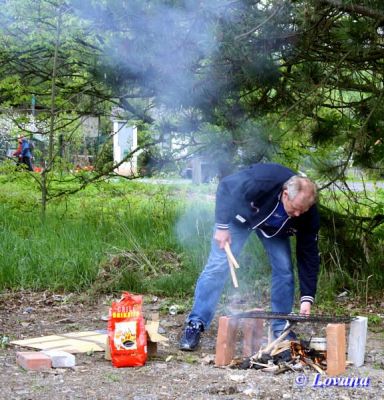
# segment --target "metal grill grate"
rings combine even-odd
[[[235,318],[249,318],[272,319],[282,319],[294,322],[309,322],[332,323],[350,323],[355,317],[349,316],[326,315],[312,314],[313,315],[293,314],[295,313],[288,314],[276,312],[256,311],[245,311],[247,312],[234,313],[227,316]]]

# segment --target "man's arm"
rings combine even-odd
[[[228,229],[230,221],[235,217],[236,211],[241,204],[245,203],[247,198],[254,198],[254,196],[250,196],[250,192],[258,193],[259,187],[252,175],[252,171],[250,169],[246,169],[226,177],[221,180],[218,186],[216,194],[215,220],[217,228],[223,230]]]
[[[236,201],[237,193],[233,191],[233,188],[230,181],[231,177],[226,177],[219,183],[216,194],[215,217],[216,225],[219,230],[229,230],[229,223],[234,215],[234,209]]]
[[[308,212],[306,218],[302,221],[303,225],[297,234],[296,245],[296,250],[301,297],[301,305],[300,312],[304,314],[309,314],[311,310],[311,305],[313,304],[317,288],[317,283],[320,264],[320,259],[318,247],[318,243],[319,217],[317,207],[313,206]]]
[[[300,285],[301,299],[300,313],[303,314],[309,315],[311,311],[311,307],[314,301],[316,293],[317,287],[317,282],[319,270],[319,257],[318,253],[317,244],[313,244],[307,248],[298,250],[297,259],[298,257],[298,272]]]

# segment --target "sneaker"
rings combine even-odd
[[[195,321],[190,321],[185,327],[180,340],[179,346],[180,350],[189,351],[194,351],[197,347],[199,343],[200,339],[201,333],[204,329],[202,323]]]

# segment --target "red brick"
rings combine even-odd
[[[224,316],[219,318],[218,332],[217,337],[216,347],[215,366],[221,366],[228,365],[232,360],[234,356],[236,348],[237,319],[232,318]]]
[[[51,368],[52,364],[50,357],[40,352],[16,352],[16,363],[26,370],[34,370],[39,371],[49,369]]]
[[[260,319],[250,318],[242,320],[243,342],[243,357],[249,357],[255,354],[260,348],[262,342],[264,327],[264,320]]]
[[[328,324],[326,329],[327,339],[327,375],[332,376],[336,376],[341,374],[345,372],[346,368],[346,335],[345,324]]]

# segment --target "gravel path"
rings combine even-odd
[[[365,365],[359,369],[349,366],[344,377],[357,379],[348,381],[336,381],[317,374],[312,370],[306,369],[300,372],[288,372],[277,375],[252,369],[243,370],[226,367],[218,368],[213,365],[215,346],[215,326],[203,337],[202,344],[198,351],[193,353],[180,352],[177,348],[178,338],[185,316],[181,314],[171,315],[162,313],[160,321],[161,333],[169,339],[168,345],[160,344],[157,356],[148,360],[145,366],[140,368],[114,368],[109,361],[105,360],[103,352],[76,355],[76,366],[71,369],[54,369],[44,372],[25,371],[15,364],[16,351],[27,350],[12,346],[5,346],[0,353],[0,399],[23,400],[99,399],[108,400],[128,399],[141,400],[190,399],[340,399],[384,399],[384,344],[383,325],[369,334]],[[101,317],[106,315],[108,299],[102,299],[96,304],[82,305],[70,298],[43,293],[0,294],[0,339],[5,336],[13,340],[57,333],[106,328],[106,323]],[[147,313],[162,310],[162,299],[146,307]]]

